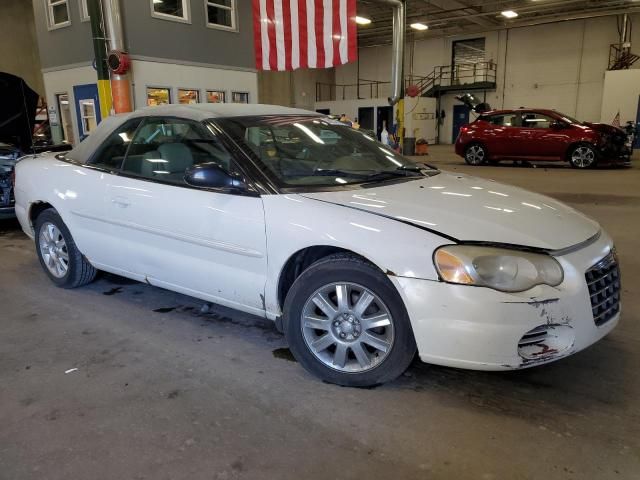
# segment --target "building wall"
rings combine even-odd
[[[608,71],[605,76],[602,106],[600,115],[602,122],[611,123],[615,116],[620,112],[620,122],[622,126],[627,121],[635,121],[640,108],[640,69]]]
[[[121,0],[125,31],[126,42],[130,53],[135,56],[151,57],[245,68],[255,68],[253,39],[252,4],[247,0],[236,0],[238,31],[234,32],[206,27],[205,4],[204,0],[190,0],[191,24],[151,17],[150,0]]]
[[[450,64],[452,42],[459,39],[486,37],[486,58],[497,63],[497,91],[487,92],[486,100],[495,108],[516,108],[521,106],[553,108],[583,120],[611,122],[609,118],[601,118],[605,72],[608,65],[609,45],[618,41],[615,16],[572,21],[453,37],[430,39],[415,42],[413,57],[413,74],[418,75],[428,75],[435,66]],[[361,79],[389,81],[391,69],[391,46],[360,49],[359,69]],[[452,132],[453,105],[460,103],[451,95],[444,95],[441,106],[446,115],[440,134],[441,143],[450,143]],[[336,83],[356,83],[358,65],[352,64],[336,68]],[[640,31],[636,29],[632,32],[632,51],[640,53]],[[407,48],[406,73],[410,73],[410,48]],[[640,15],[632,15],[634,22],[640,25]],[[633,68],[640,68],[640,61]],[[386,96],[388,91],[380,94]]]
[[[251,2],[244,0],[236,1],[238,31],[230,31],[206,27],[205,6],[204,0],[190,0],[190,23],[184,23],[153,17],[151,13],[151,2],[147,0],[121,0],[121,5],[126,46],[129,53],[135,57],[157,58],[187,62],[229,66],[250,69],[255,67],[253,44],[253,30]],[[42,64],[42,68],[46,69],[94,61],[90,21],[80,21],[80,0],[69,0],[69,11],[72,25],[48,31],[44,0],[33,0],[33,8],[35,15],[35,23]]]
[[[249,92],[249,103],[256,103],[258,97],[257,74],[253,72],[241,71],[189,65],[133,60],[131,69],[133,80],[134,104],[136,109],[146,107],[146,87],[167,87],[171,88],[172,103],[177,103],[177,92],[179,88],[200,90],[200,103],[204,103],[206,99],[206,90],[225,90],[227,102],[231,102],[231,92]]]
[[[12,74],[24,79],[29,86],[40,95],[44,95],[44,87],[37,45],[33,11],[29,2],[22,0],[2,0],[0,11],[0,71]]]
[[[70,65],[91,63],[94,57],[90,24],[88,21],[81,21],[79,0],[69,0],[69,13],[71,22],[71,26],[48,30],[47,19],[44,0],[33,0],[32,4],[35,18],[35,28],[37,36],[41,65],[43,69],[49,69],[66,65]]]
[[[259,102],[264,103],[313,110],[316,98],[316,83],[319,82],[329,84],[335,84],[335,71],[332,67],[328,69],[314,69],[298,70],[291,72],[263,71],[259,72],[258,76],[259,90]]]
[[[75,111],[75,100],[73,92],[73,86],[87,84],[96,83],[96,71],[90,66],[78,66],[80,67],[44,72],[44,79],[46,94],[46,98],[49,109],[53,108],[57,115],[58,120],[57,125],[52,125],[51,129],[54,142],[58,143],[62,140],[60,111],[58,111],[57,98],[58,94],[68,93],[71,110],[71,116],[73,128],[73,135],[74,139],[80,139],[78,122]]]

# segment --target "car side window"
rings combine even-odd
[[[488,117],[488,121],[492,124],[498,126],[509,126],[507,127],[517,126],[517,114],[502,114],[500,115],[493,115]]]
[[[119,128],[114,131],[100,146],[96,151],[88,164],[111,170],[119,170],[123,162],[128,149],[135,133],[142,120],[140,117],[126,122]]]
[[[147,120],[138,130],[134,138],[122,168],[123,172],[160,181],[184,185],[184,176],[186,171],[194,165],[206,163],[215,163],[230,173],[233,167],[232,156],[219,140],[201,123],[188,120],[172,118],[152,118]]]
[[[552,117],[545,115],[537,113],[532,112],[522,113],[522,124],[523,128],[546,129],[550,128],[551,124],[555,121]]]

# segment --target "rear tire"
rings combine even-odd
[[[574,146],[569,152],[568,156],[570,163],[573,168],[583,169],[592,168],[598,163],[598,154],[593,145],[587,143],[583,143]]]
[[[416,346],[407,311],[399,294],[391,282],[379,269],[360,257],[343,253],[326,257],[313,264],[297,278],[287,295],[284,305],[283,323],[285,335],[292,353],[304,368],[325,382],[352,387],[370,387],[393,380],[404,372],[415,356]]]
[[[482,144],[475,143],[468,146],[465,150],[465,154],[464,158],[466,163],[472,166],[479,166],[485,164],[489,160],[488,155],[486,149]]]
[[[67,227],[54,209],[50,208],[40,213],[35,221],[35,241],[37,254],[43,270],[56,285],[63,288],[76,288],[89,283],[95,279],[97,271],[79,251]]]

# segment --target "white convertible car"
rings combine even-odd
[[[598,341],[615,327],[620,317],[620,278],[613,242],[597,223],[553,199],[490,181],[440,171],[397,155],[364,133],[349,129],[313,112],[260,105],[201,105],[156,107],[106,119],[90,137],[69,153],[32,156],[19,162],[16,169],[16,213],[25,232],[34,239],[41,265],[54,283],[67,289],[91,282],[99,269],[271,319],[284,333],[294,355],[305,368],[326,381],[349,386],[370,386],[394,379],[404,371],[417,353],[424,362],[471,369],[510,370],[542,364],[570,355]]]

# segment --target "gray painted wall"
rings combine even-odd
[[[0,10],[0,71],[9,73],[23,78],[32,89],[44,96],[44,85],[39,60],[34,23],[34,16],[30,3],[23,0],[2,0]]]
[[[81,22],[80,17],[79,0],[69,0],[69,11],[72,24],[70,26],[49,31],[47,27],[47,21],[44,0],[33,0],[33,6],[35,17],[35,25],[40,55],[41,68],[46,69],[59,66],[93,61],[94,57],[91,38],[90,22]]]
[[[190,0],[191,16],[191,25],[152,17],[150,13],[150,0],[122,1],[126,41],[132,55],[173,59],[182,61],[215,64],[247,68],[255,68],[253,41],[252,4],[251,0],[236,0],[236,7],[238,11],[238,32],[219,30],[206,27],[204,0]]]
[[[234,32],[207,28],[205,18],[205,0],[190,0],[191,23],[187,24],[151,17],[150,0],[121,0],[125,32],[125,40],[130,54],[136,56],[170,59],[179,62],[193,62],[245,68],[254,68],[253,30],[251,0],[236,0],[238,15],[238,31]],[[91,62],[94,58],[91,40],[91,31],[89,22],[80,22],[79,0],[69,0],[69,7],[72,24],[68,27],[48,31],[44,0],[33,0],[36,28],[42,67],[44,69],[84,62]]]

